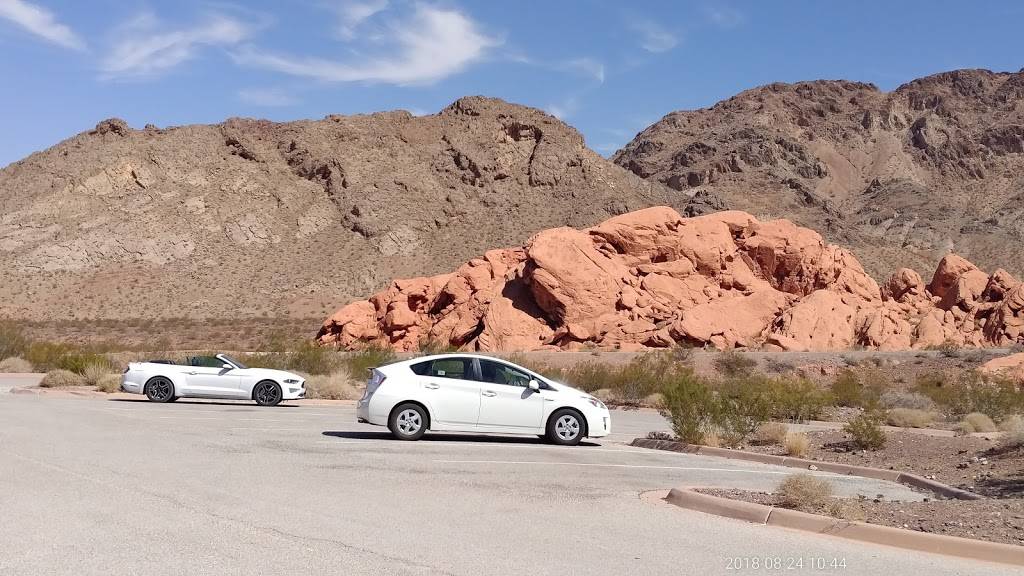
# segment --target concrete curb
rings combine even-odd
[[[905,549],[985,561],[1024,566],[1024,547],[922,532],[845,520],[698,493],[689,488],[677,488],[670,491],[665,501],[679,507],[720,516],[748,521],[754,523],[805,531]]]
[[[898,471],[819,461],[784,456],[770,455],[731,449],[702,446],[673,441],[637,438],[630,443],[631,446],[718,457],[762,463],[807,470],[812,466],[819,470],[844,475],[851,475],[900,483],[931,492],[942,497],[969,500],[983,499],[983,496],[915,475]]]

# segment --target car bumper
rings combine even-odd
[[[283,391],[282,400],[293,400],[304,399],[306,395],[306,390],[304,386],[299,388],[291,387],[285,387]]]
[[[132,393],[139,394],[143,393],[143,385],[139,383],[124,381],[122,381],[121,386],[121,391],[128,393]]]
[[[608,411],[602,411],[588,415],[588,437],[595,438],[607,436],[611,433],[611,418]]]

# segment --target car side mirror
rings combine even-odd
[[[222,365],[222,369],[227,370],[231,370],[234,368],[231,364],[225,363]]]
[[[539,392],[541,388],[540,384],[537,380],[533,379],[531,379],[528,383],[528,387],[531,391],[535,392]]]

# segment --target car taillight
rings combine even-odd
[[[367,384],[364,398],[369,398],[379,387],[385,380],[386,376],[382,373],[376,370],[371,369],[371,376]]]

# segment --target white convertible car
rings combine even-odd
[[[286,371],[258,368],[249,368],[223,353],[215,356],[190,356],[184,364],[178,364],[168,361],[153,361],[129,364],[123,376],[121,387],[124,392],[145,394],[152,402],[171,402],[180,397],[215,398],[220,399],[250,399],[260,405],[273,406],[284,400],[304,399],[306,393],[304,377]]]
[[[492,357],[467,354],[447,354],[415,358],[373,369],[364,396],[357,402],[357,420],[387,427],[397,439],[418,440],[428,430],[542,435],[555,444],[576,445],[584,438],[607,436],[611,431],[610,412],[601,401],[579,390],[553,381],[520,366]]]

